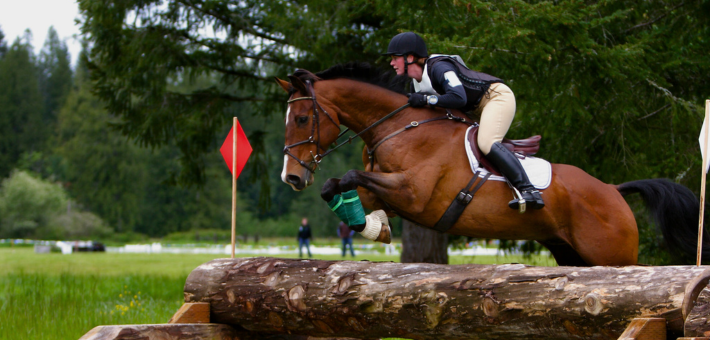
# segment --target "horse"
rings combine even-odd
[[[365,208],[385,211],[389,217],[397,215],[426,228],[433,228],[452,201],[473,175],[466,155],[463,140],[468,125],[459,122],[469,118],[464,114],[454,110],[450,114],[458,119],[440,119],[392,136],[394,132],[419,122],[447,115],[443,109],[427,107],[418,108],[406,107],[407,99],[400,86],[395,86],[369,65],[351,63],[332,67],[316,74],[301,68],[288,77],[290,81],[274,79],[290,95],[285,119],[286,129],[282,180],[298,192],[313,183],[316,167],[339,137],[341,124],[359,135],[367,146],[363,151],[364,170],[349,170],[341,179],[333,178],[326,180],[322,194],[333,190],[337,193],[355,188]],[[640,193],[671,249],[695,254],[699,201],[688,188],[664,179],[638,180],[617,185],[604,183],[574,165],[552,164],[551,185],[542,191],[546,206],[542,209],[518,213],[506,204],[512,197],[511,189],[505,182],[489,181],[482,186],[456,222],[447,232],[451,234],[490,239],[535,240],[548,249],[559,265],[578,266],[612,265],[616,266],[637,264],[639,236],[635,216],[623,196],[634,193]],[[378,146],[371,156],[366,152]]]

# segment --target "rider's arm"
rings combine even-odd
[[[438,96],[438,102],[436,106],[447,108],[461,108],[465,106],[467,101],[465,90],[455,71],[455,66],[448,62],[439,62],[435,64],[431,74],[433,82],[438,82],[438,84],[442,84],[445,92]]]

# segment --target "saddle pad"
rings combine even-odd
[[[538,190],[546,189],[550,185],[552,176],[551,165],[549,162],[541,158],[529,156],[522,159],[519,159],[531,182]],[[472,172],[480,171],[479,177],[482,177],[490,171],[480,166],[478,160],[473,153],[472,148],[477,146],[470,145],[469,138],[465,137],[464,142]],[[506,178],[493,174],[489,178],[489,180],[493,180],[506,182]],[[474,127],[472,126],[468,128],[465,136],[468,136],[471,131]]]

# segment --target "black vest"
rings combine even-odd
[[[487,92],[491,84],[496,83],[504,83],[501,79],[484,73],[471,70],[459,62],[455,58],[448,56],[437,56],[429,58],[426,62],[427,66],[427,72],[430,79],[432,79],[431,73],[434,65],[439,62],[448,62],[456,66],[456,74],[464,87],[467,98],[467,103],[461,110],[465,112],[471,111],[477,108],[481,99]],[[443,84],[432,82],[432,87],[439,93],[445,93]]]

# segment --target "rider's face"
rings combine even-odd
[[[404,60],[404,56],[401,56],[391,55],[391,60],[390,64],[395,70],[397,75],[403,75],[404,73],[404,65],[405,67]]]

